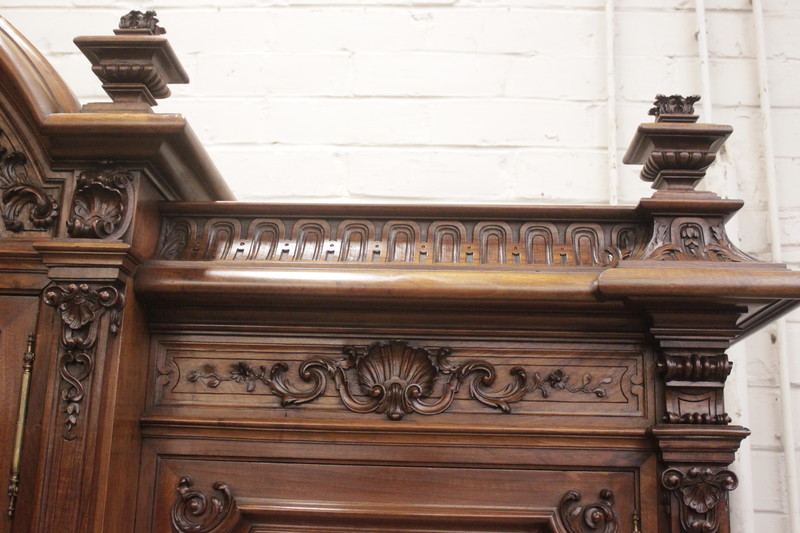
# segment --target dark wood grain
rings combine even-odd
[[[164,82],[186,80],[152,12],[125,15],[116,36],[79,38],[116,101],[82,109],[51,67],[9,24],[0,18],[0,212],[0,345],[3,469],[7,463],[24,338],[33,331],[38,354],[24,434],[21,481],[15,518],[0,523],[2,533],[165,533],[398,531],[608,533],[730,533],[728,495],[739,482],[728,468],[747,429],[732,425],[724,404],[729,345],[800,303],[800,274],[750,257],[729,242],[724,224],[743,204],[694,189],[732,129],[723,125],[698,125],[692,107],[698,97],[658,96],[655,122],[638,128],[627,157],[657,191],[634,207],[566,206],[305,205],[231,204],[232,195],[182,116],[149,112],[152,98],[168,96]],[[154,56],[167,60],[157,79],[142,76]],[[122,73],[129,58],[145,62],[140,72]]]

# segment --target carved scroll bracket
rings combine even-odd
[[[62,384],[60,392],[61,399],[64,404],[65,425],[64,440],[74,440],[77,436],[73,431],[79,421],[83,402],[85,398],[87,387],[95,365],[97,346],[100,330],[101,317],[107,313],[110,334],[116,334],[120,324],[119,313],[124,305],[125,299],[122,288],[111,285],[100,286],[76,282],[65,286],[55,285],[49,287],[45,290],[43,299],[47,305],[57,308],[63,323],[60,344],[59,368]]]
[[[122,170],[107,169],[99,171],[92,170],[81,172],[78,176],[69,219],[67,223],[68,234],[73,237],[117,239],[124,235],[130,225],[135,201],[133,172]]]
[[[585,505],[578,505],[583,496],[576,490],[570,490],[562,497],[558,509],[560,518],[568,533],[586,533],[590,532],[615,533],[619,530],[619,518],[616,510],[613,492],[608,489],[602,489],[599,494],[599,501]]]
[[[4,132],[0,128],[0,190],[2,190],[0,208],[6,230],[13,232],[35,229],[46,229],[52,226],[58,216],[59,210],[59,203],[46,193],[40,180],[29,175],[27,169],[28,159],[24,154],[10,147],[10,142]],[[2,143],[5,137],[7,143]]]
[[[239,516],[239,511],[230,489],[226,483],[219,481],[213,484],[213,490],[217,492],[219,496],[210,496],[192,489],[193,481],[187,477],[183,477],[177,485],[177,498],[171,513],[173,530],[177,533],[206,533],[230,531],[225,525],[236,521]]]

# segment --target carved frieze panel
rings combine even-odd
[[[85,408],[84,402],[96,361],[98,339],[102,334],[100,320],[103,315],[108,314],[108,326],[110,334],[116,334],[119,327],[119,312],[124,305],[125,299],[122,289],[111,285],[100,286],[77,282],[66,285],[52,285],[45,290],[43,299],[46,304],[56,308],[63,323],[60,341],[58,365],[61,378],[60,398],[63,404],[64,426],[64,440],[74,440],[77,436],[73,429],[79,422],[82,412]]]
[[[5,230],[14,233],[35,230],[45,230],[53,226],[59,214],[59,203],[46,192],[42,179],[30,171],[31,167],[27,156],[13,145],[8,135],[0,127],[0,210],[2,214]]]
[[[742,252],[728,240],[721,217],[681,217],[657,216],[651,221],[640,224],[619,222],[559,222],[504,220],[419,220],[255,218],[241,217],[219,218],[167,216],[162,229],[158,258],[174,260],[209,260],[377,263],[534,265],[570,266],[614,266],[620,261],[637,260],[738,262],[756,260]]]
[[[372,263],[546,265],[567,266],[607,266],[610,260],[625,260],[646,243],[644,228],[628,223],[565,223],[557,225],[549,222],[505,221],[333,219],[180,217],[166,217],[162,230],[158,258],[173,260],[234,260]]]
[[[290,344],[266,342],[262,345],[174,343],[170,341],[160,344],[156,353],[158,376],[154,391],[156,405],[202,405],[238,408],[295,408],[302,405],[312,412],[382,413],[391,420],[399,420],[408,415],[434,415],[444,413],[513,414],[532,415],[547,413],[604,414],[620,416],[642,416],[646,410],[643,358],[640,352],[619,353],[609,356],[600,364],[587,353],[555,354],[540,350],[532,352],[520,347],[511,351],[480,347],[469,348],[390,341],[362,344],[318,344],[310,340]]]
[[[132,218],[135,199],[133,173],[128,171],[113,169],[83,171],[78,175],[72,202],[70,216],[67,222],[67,232],[72,237],[103,239],[118,239],[126,232]]]

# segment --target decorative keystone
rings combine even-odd
[[[682,196],[719,198],[714,193],[694,191],[697,185],[705,175],[708,168],[715,160],[716,154],[733,131],[731,125],[697,124],[697,117],[694,113],[693,104],[700,100],[699,96],[683,97],[679,95],[666,96],[658,95],[649,114],[656,116],[656,123],[641,123],[622,161],[627,164],[642,164],[641,179],[653,183],[653,188],[658,190],[654,196]]]
[[[102,87],[111,98],[114,103],[91,103],[84,107],[85,112],[152,112],[150,106],[157,105],[156,99],[166,98],[171,94],[167,85],[173,83],[188,83],[189,78],[166,38],[159,36],[166,31],[158,25],[155,11],[132,11],[120,19],[120,29],[114,30],[115,36],[77,37],[74,42],[92,64],[92,70],[103,83]]]

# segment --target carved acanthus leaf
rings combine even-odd
[[[608,489],[602,489],[599,494],[599,501],[594,503],[583,506],[579,505],[582,495],[578,490],[570,490],[562,498],[558,507],[559,516],[568,533],[586,533],[590,532],[615,533],[619,530],[619,518],[614,506],[615,502],[613,492]]]
[[[186,381],[203,383],[207,388],[217,388],[223,382],[243,383],[247,392],[255,391],[258,383],[265,384],[272,393],[279,396],[283,406],[298,405],[314,401],[325,393],[330,379],[334,380],[337,391],[343,404],[348,410],[358,413],[385,413],[390,420],[400,420],[407,414],[432,415],[442,413],[450,407],[461,387],[466,384],[472,398],[483,404],[507,413],[511,413],[511,404],[518,402],[529,392],[539,391],[545,399],[557,391],[592,395],[604,399],[608,394],[604,386],[612,382],[610,376],[593,385],[591,373],[583,374],[580,387],[568,385],[570,376],[561,369],[550,371],[543,380],[538,371],[529,385],[526,370],[517,366],[510,370],[511,382],[499,390],[493,388],[496,378],[496,371],[493,365],[483,360],[475,359],[453,364],[448,359],[450,348],[432,350],[410,346],[405,341],[390,341],[365,347],[347,346],[343,348],[344,359],[317,357],[305,360],[299,367],[299,375],[304,382],[312,385],[307,389],[300,389],[292,385],[286,377],[288,366],[284,363],[276,363],[268,372],[265,366],[255,368],[243,361],[234,363],[227,374],[220,374],[213,369],[195,370],[188,372]]]

